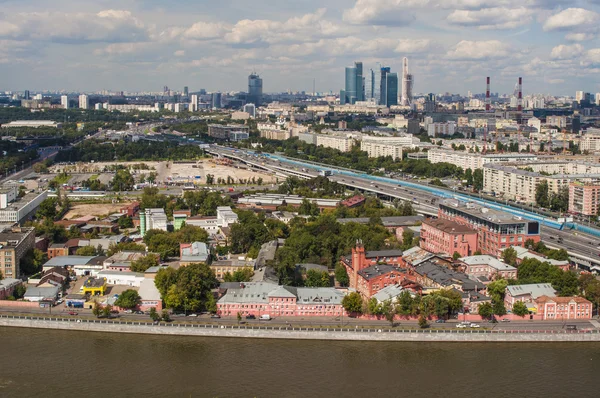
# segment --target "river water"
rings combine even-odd
[[[600,397],[600,344],[596,343],[435,343],[310,341],[210,338],[118,334],[0,327],[0,397],[79,397],[388,397]]]

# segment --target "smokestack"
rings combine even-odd
[[[522,77],[519,77],[518,82],[518,91],[517,106],[517,110],[518,112],[522,112]]]
[[[485,108],[486,112],[489,112],[491,109],[490,90],[490,77],[487,77],[486,97],[486,103]]]

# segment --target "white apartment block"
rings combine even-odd
[[[565,116],[547,116],[546,120],[546,124],[551,126],[555,126],[559,128],[566,128],[567,124],[567,117]]]
[[[87,95],[83,94],[82,94],[80,95],[79,96],[79,108],[84,109],[88,109],[89,107],[89,98]]]
[[[427,128],[428,136],[432,137],[436,137],[440,135],[454,135],[456,128],[456,122],[448,122],[446,123],[434,123],[428,124]]]
[[[402,160],[403,147],[412,147],[412,137],[364,137],[361,141],[361,151],[367,152],[369,157],[373,158],[390,156],[394,160]]]
[[[67,95],[62,95],[61,98],[61,106],[65,109],[69,109],[69,100]]]
[[[580,150],[582,151],[595,152],[600,151],[600,130],[596,129],[588,129],[585,133],[580,140]]]
[[[482,168],[486,164],[517,162],[528,162],[538,160],[535,155],[515,153],[495,154],[485,155],[478,153],[473,153],[462,151],[458,151],[442,149],[432,149],[428,151],[428,160],[432,163],[440,163],[442,162],[454,164],[460,167],[464,170],[469,169],[473,170]]]
[[[360,133],[349,133],[345,134],[315,134],[316,138],[316,145],[319,146],[336,149],[342,152],[349,152],[354,145],[355,139],[360,139]]]
[[[494,164],[488,164],[483,167],[484,175],[484,191],[488,192],[501,193],[505,199],[512,199],[534,204],[537,185],[543,181],[547,181],[550,192],[558,193],[562,187],[568,187],[571,182],[578,181],[594,182],[600,180],[600,165],[586,163],[564,162],[531,162],[533,163],[500,165]],[[527,167],[534,171],[521,169],[517,167]],[[539,172],[547,173],[551,175],[544,175]]]
[[[155,105],[147,105],[125,104],[114,104],[104,103],[103,108],[110,111],[129,112],[136,112],[140,111],[149,112],[158,112],[159,108]]]
[[[160,230],[167,231],[167,226],[168,222],[167,217],[165,211],[161,208],[151,208],[140,211],[140,233],[143,237],[147,231],[154,229]]]
[[[541,130],[541,120],[535,117],[531,117],[527,122],[527,126],[535,128],[539,133]]]

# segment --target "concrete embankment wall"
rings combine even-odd
[[[141,324],[128,324],[108,322],[104,323],[94,322],[71,322],[47,320],[0,318],[0,326],[85,331],[121,333],[168,335],[179,335],[211,337],[289,339],[334,340],[371,341],[420,341],[453,342],[548,342],[556,341],[565,342],[600,342],[600,333],[554,333],[550,332],[524,333],[494,333],[479,331],[449,331],[445,332],[436,330],[416,331],[389,331],[385,329],[368,332],[350,330],[315,330],[311,328],[300,330],[287,330],[283,327],[279,331],[277,327],[269,329],[247,328],[240,328],[232,326],[198,327],[187,327],[183,325],[173,324],[168,326]]]

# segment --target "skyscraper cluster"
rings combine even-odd
[[[363,71],[363,62],[355,62],[353,67],[346,67],[345,72],[345,88],[340,91],[340,104],[354,104],[359,101],[373,101],[380,105],[388,106],[398,105],[400,99],[402,104],[409,107],[412,103],[412,75],[408,73],[408,60],[404,57],[403,67],[402,92],[399,98],[399,83],[398,74],[391,72],[390,66],[382,66],[378,63],[375,70],[371,69]]]

